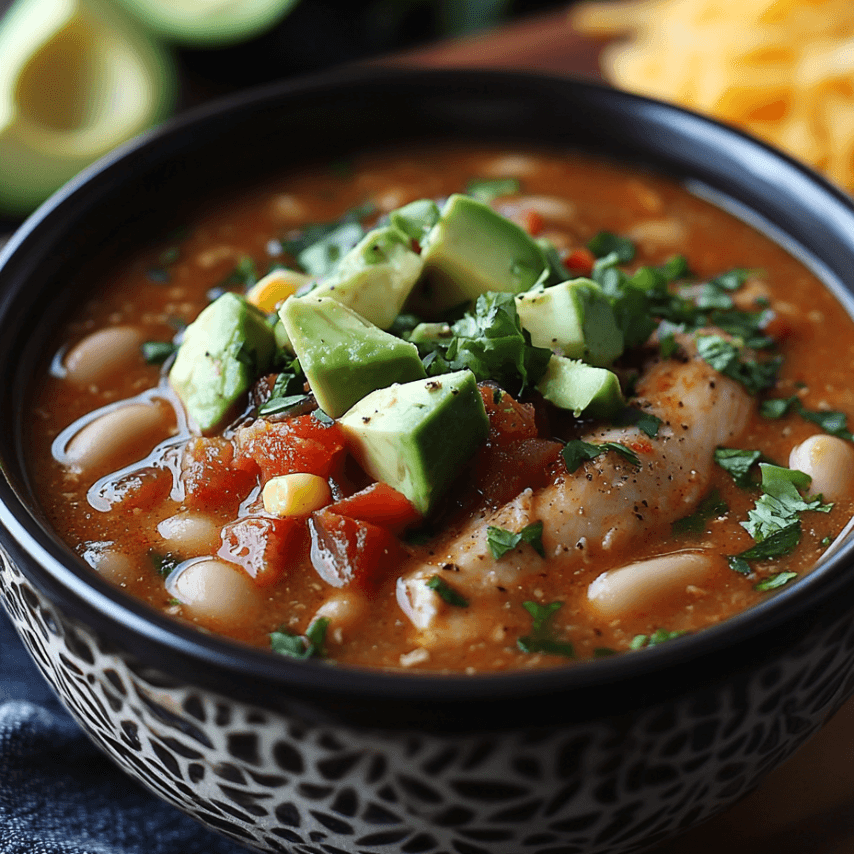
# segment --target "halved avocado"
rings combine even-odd
[[[177,90],[177,73],[171,55],[116,7],[101,0],[17,0],[0,23],[0,210],[17,215],[28,213],[83,168],[119,145],[162,120],[171,112]]]
[[[165,38],[187,46],[206,47],[235,43],[248,39],[272,26],[296,4],[297,0],[115,0],[150,30]]]

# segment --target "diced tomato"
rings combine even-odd
[[[243,518],[225,525],[221,533],[221,545],[217,553],[223,559],[239,565],[250,575],[259,586],[268,586],[276,583],[284,577],[288,568],[304,551],[304,542],[306,538],[306,527],[304,518],[271,518],[258,516]]]
[[[406,555],[403,545],[388,529],[369,522],[340,515],[328,507],[311,514],[308,524],[311,535],[311,558],[313,566],[324,581],[335,587],[353,586],[368,593],[375,591],[382,580],[397,569]]]
[[[472,484],[481,499],[490,506],[500,506],[513,498],[526,488],[538,489],[552,481],[552,467],[559,457],[564,444],[553,440],[533,437],[501,445],[487,445],[480,449],[474,460],[472,475]]]
[[[535,408],[529,404],[520,404],[510,395],[496,386],[482,383],[479,387],[490,424],[488,443],[501,444],[526,438],[537,437],[537,432]]]
[[[537,211],[533,209],[525,209],[521,215],[521,225],[530,235],[535,237],[542,233],[545,223],[542,215]]]
[[[183,458],[181,479],[184,486],[187,505],[198,508],[212,508],[237,505],[251,490],[256,482],[254,473],[234,467],[234,446],[227,440],[215,437],[208,438],[200,437],[188,441]]]
[[[581,247],[572,251],[563,261],[564,265],[570,273],[580,276],[589,276],[592,272],[596,259],[592,252],[585,247]]]
[[[340,515],[381,526],[399,535],[408,527],[421,522],[422,516],[412,503],[402,494],[387,484],[380,482],[376,482],[349,497],[339,500],[326,508]]]
[[[264,482],[276,476],[300,472],[318,475],[325,478],[332,476],[344,457],[344,435],[338,423],[324,424],[309,414],[278,421],[259,419],[236,432],[234,440],[236,446],[235,465],[248,470],[260,470]]]

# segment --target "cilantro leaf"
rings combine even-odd
[[[551,623],[555,613],[563,606],[563,602],[557,601],[544,605],[531,601],[524,601],[523,606],[532,617],[532,626],[530,634],[517,638],[517,645],[520,650],[529,654],[542,653],[570,658],[575,658],[574,648],[571,643],[554,638],[552,634]]]
[[[630,650],[636,650],[656,646],[669,640],[672,640],[687,633],[684,631],[669,631],[660,627],[650,635],[636,635],[630,643]]]
[[[794,411],[804,419],[818,425],[825,433],[854,442],[854,436],[847,428],[847,416],[843,412],[831,410],[809,410],[805,408],[797,394],[787,398],[775,398],[762,401],[760,411],[763,416],[772,419],[778,419],[784,416],[788,411]]]
[[[162,554],[152,549],[148,549],[148,556],[157,574],[165,579],[173,571],[182,560],[175,556],[170,553]]]
[[[762,458],[762,452],[757,450],[747,450],[719,447],[715,451],[714,456],[715,462],[729,473],[737,485],[743,488],[748,488],[752,486],[750,472],[754,464]]]
[[[455,607],[465,608],[469,606],[469,601],[438,575],[432,575],[426,583],[426,586],[437,593],[440,598],[447,603]]]
[[[581,440],[570,440],[565,446],[561,453],[569,473],[576,471],[584,462],[592,460],[609,451],[615,452],[623,457],[635,467],[641,467],[641,462],[637,455],[627,446],[621,443],[614,442],[596,443],[588,443]]]
[[[764,560],[789,554],[796,548],[800,541],[802,533],[800,520],[788,523],[785,527],[779,528],[752,547],[734,556],[742,561],[755,560]]]
[[[724,514],[729,510],[727,503],[722,499],[718,491],[714,489],[699,503],[694,513],[690,515],[677,520],[672,525],[673,534],[684,533],[702,533],[705,529],[708,521]]]
[[[477,200],[488,204],[501,196],[515,195],[520,193],[521,185],[519,180],[511,177],[506,178],[478,179],[470,181],[467,186],[465,192]]]
[[[273,652],[290,657],[301,659],[307,659],[311,657],[326,657],[324,645],[330,619],[323,617],[313,621],[304,635],[297,634],[281,629],[270,634],[271,648]]]
[[[177,345],[171,341],[167,342],[157,341],[146,341],[141,344],[141,350],[143,358],[147,364],[156,365],[163,364],[177,349]]]
[[[782,362],[782,357],[778,356],[762,361],[746,357],[744,353],[744,348],[734,341],[728,341],[721,336],[712,334],[697,335],[696,341],[698,354],[714,369],[742,384],[748,392],[754,395],[774,385]]]
[[[487,531],[487,543],[494,559],[498,560],[508,552],[514,549],[522,542],[528,543],[541,557],[545,557],[545,552],[542,542],[543,521],[539,521],[523,527],[518,534],[496,526],[488,526]]]
[[[628,238],[620,236],[605,230],[599,232],[587,242],[587,248],[599,259],[614,253],[617,257],[617,263],[625,264],[630,262],[634,259],[636,252],[634,243]]]
[[[790,581],[798,577],[798,573],[790,571],[785,571],[764,579],[753,587],[758,591],[767,591],[777,589]]]
[[[508,293],[489,292],[478,297],[473,312],[468,312],[451,326],[452,336],[448,339],[429,342],[427,356],[421,356],[429,375],[433,375],[465,369],[471,370],[479,382],[493,380],[505,389],[519,393],[528,387],[536,384],[545,372],[551,353],[550,349],[532,346],[528,332],[522,328],[516,308],[514,296]]]
[[[626,407],[617,414],[612,421],[614,425],[620,427],[633,425],[637,427],[650,438],[655,438],[663,421],[653,414],[631,407]]]
[[[761,462],[763,495],[756,501],[754,508],[748,512],[748,520],[740,523],[758,543],[799,521],[801,513],[807,511],[829,512],[833,505],[823,503],[821,496],[805,501],[798,490],[807,488],[810,481],[809,476],[801,472]]]

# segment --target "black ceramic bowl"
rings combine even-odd
[[[94,740],[132,775],[201,821],[261,850],[289,852],[422,852],[432,854],[557,854],[634,851],[695,824],[735,801],[820,727],[854,689],[854,544],[796,585],[727,623],[646,651],[559,670],[473,677],[403,675],[293,662],[198,633],[152,611],[103,582],[57,540],[40,515],[23,460],[28,386],[50,336],[78,295],[64,284],[105,248],[124,245],[178,200],[199,195],[214,180],[239,183],[302,160],[406,140],[465,139],[581,149],[659,170],[731,201],[802,253],[850,309],[854,278],[854,209],[847,198],[787,158],[734,131],[676,108],[589,84],[545,77],[481,72],[364,72],[274,87],[199,111],[120,152],[59,193],[29,220],[6,248],[0,267],[0,407],[2,590],[4,603],[41,669]]]

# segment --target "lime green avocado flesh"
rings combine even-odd
[[[533,346],[545,347],[572,359],[581,359],[593,365],[607,367],[623,352],[624,340],[622,332],[618,326],[610,302],[598,285],[589,279],[580,278],[555,285],[543,290],[537,290],[516,296],[516,306],[521,324],[530,333]]]
[[[489,423],[474,375],[466,370],[379,389],[358,402],[339,421],[347,435],[350,449],[367,473],[404,494],[425,517],[433,510],[464,464],[487,438]]]
[[[299,362],[320,407],[333,418],[337,418],[367,394],[392,383],[406,383],[426,376],[416,346],[382,330],[346,306],[329,297],[315,297],[313,293],[305,297],[287,300],[281,310],[280,316]]]
[[[269,371],[275,351],[274,335],[263,314],[237,294],[227,292],[204,309],[186,331],[169,376],[170,383],[183,403],[190,418],[202,433],[208,433],[221,425],[236,404],[258,377]]]
[[[422,271],[424,261],[411,247],[411,238],[391,225],[371,231],[341,259],[335,273],[326,279],[310,292],[311,297],[330,297],[345,305],[382,330],[391,326]]]
[[[557,355],[552,355],[545,373],[538,383],[537,388],[546,400],[560,408],[572,411],[576,417],[583,414],[593,418],[606,418],[618,412],[625,404],[618,377],[610,370],[593,366]]]
[[[519,226],[495,212],[490,206],[467,196],[457,194],[450,196],[442,211],[440,219],[425,237],[423,253],[425,274],[414,294],[413,304],[416,310],[435,315],[455,306],[474,301],[479,295],[491,291],[518,293],[527,290],[535,284],[543,273],[548,263],[543,249]]]

